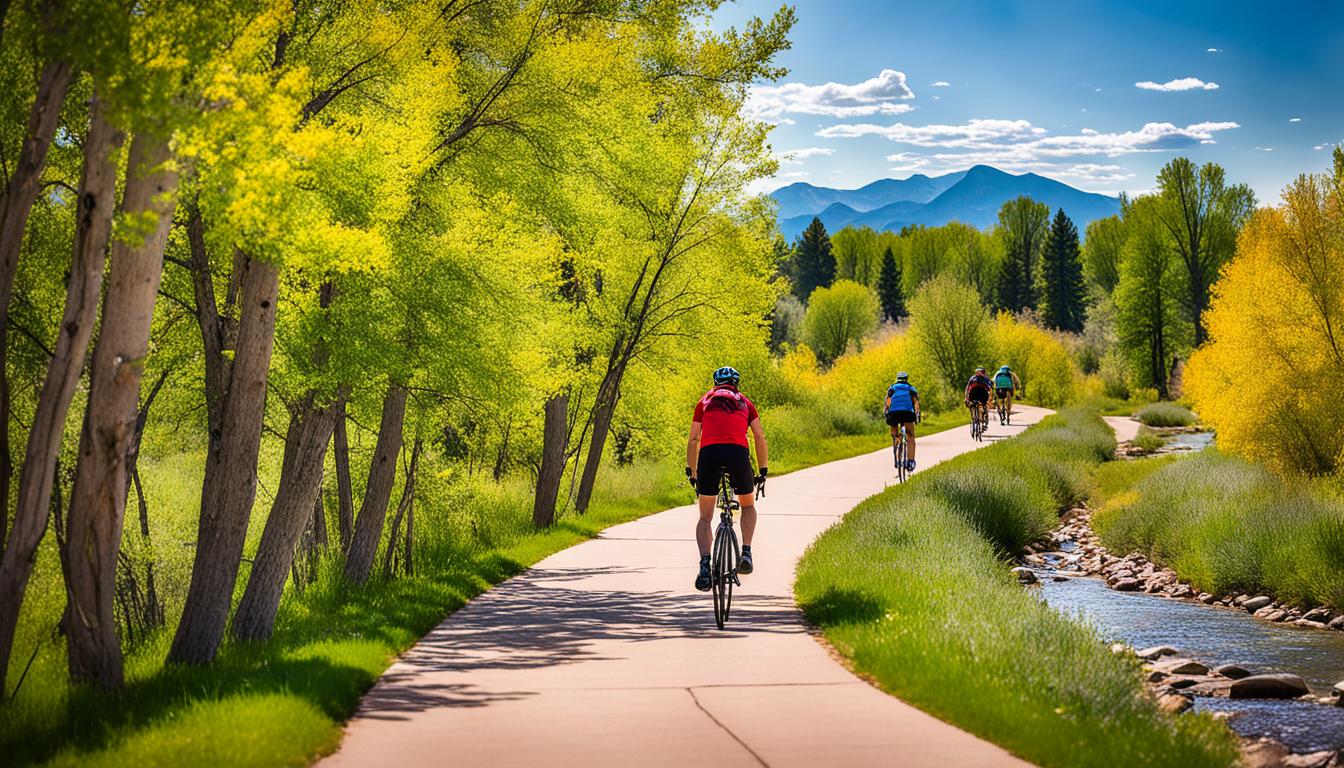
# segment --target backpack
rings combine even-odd
[[[724,412],[731,413],[746,409],[746,399],[739,391],[716,387],[708,392],[702,398],[701,403],[703,412],[707,414],[711,412]]]
[[[1013,380],[1010,373],[999,372],[994,376],[995,387],[1002,389],[1009,389],[1013,388]]]

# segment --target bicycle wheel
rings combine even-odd
[[[725,546],[725,567],[723,573],[724,588],[722,592],[723,598],[722,612],[724,623],[729,619],[734,587],[737,583],[737,566],[740,559],[740,547],[733,527],[727,525],[725,533],[727,538],[727,546]]]
[[[907,474],[906,465],[906,448],[904,427],[902,426],[895,448],[898,482],[904,483]]]
[[[716,624],[719,629],[723,629],[727,620],[731,602],[732,580],[732,572],[736,560],[730,560],[732,547],[730,539],[735,538],[731,528],[721,523],[716,532],[711,566],[712,572],[712,589]]]

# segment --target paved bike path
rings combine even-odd
[[[807,630],[791,594],[796,563],[810,542],[863,499],[894,482],[890,449],[770,479],[754,542],[756,570],[735,593],[728,629],[715,629],[709,595],[693,590],[696,557],[691,506],[676,508],[610,528],[601,537],[559,552],[475,599],[441,623],[393,665],[363,699],[339,749],[322,766],[505,766],[538,765],[1000,766],[1025,764],[997,747],[926,714],[871,686],[834,660]],[[920,469],[977,447],[965,426],[918,439]],[[1011,427],[990,423],[989,440],[1015,435],[1049,411],[1017,405]]]

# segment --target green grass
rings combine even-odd
[[[593,507],[586,515],[564,514],[553,528],[538,533],[531,525],[531,480],[523,475],[494,483],[486,472],[465,477],[460,468],[427,461],[417,493],[417,577],[388,580],[377,578],[359,589],[343,584],[335,557],[321,562],[317,581],[300,593],[287,588],[271,641],[252,645],[225,643],[216,662],[200,668],[165,668],[163,662],[190,575],[191,549],[181,544],[194,540],[203,451],[190,449],[142,460],[153,521],[159,579],[169,607],[168,628],[128,645],[126,690],[116,696],[68,686],[63,641],[52,632],[65,600],[50,536],[44,544],[25,608],[9,677],[13,687],[34,648],[39,653],[16,699],[0,706],[0,751],[6,764],[178,766],[183,765],[304,765],[338,746],[342,722],[352,714],[360,697],[397,655],[467,600],[550,554],[594,536],[606,527],[691,501],[678,460],[603,469]],[[766,416],[775,474],[888,446],[887,426],[862,412],[820,406],[808,409],[774,408]],[[279,470],[278,440],[264,443],[258,502],[247,549],[254,550]],[[966,422],[964,414],[957,412],[929,419],[925,430]],[[136,548],[137,534],[125,539],[138,558],[151,553]]]
[[[1108,480],[1108,494],[1094,518],[1094,525],[1108,548],[1116,552],[1141,551],[1201,589],[1219,595],[1241,592],[1270,594],[1280,601],[1311,607],[1323,604],[1344,609],[1344,503],[1321,481],[1287,481],[1252,463],[1209,449],[1191,456],[1162,462],[1130,462],[1148,468]]]
[[[1043,766],[1229,766],[1236,763],[1236,744],[1225,728],[1206,716],[1162,714],[1142,693],[1141,671],[1133,660],[1112,654],[1093,629],[1048,607],[1010,576],[1005,556],[1049,531],[1060,509],[1094,491],[1089,471],[1114,451],[1114,436],[1096,414],[1072,411],[1053,416],[1021,436],[953,459],[865,501],[812,545],[801,563],[795,589],[805,613],[858,671],[910,703]]]
[[[1135,410],[1133,417],[1148,427],[1172,427],[1189,426],[1197,422],[1197,418],[1193,412],[1183,406],[1170,402],[1154,402]]]

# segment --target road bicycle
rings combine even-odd
[[[987,407],[985,404],[973,401],[969,406],[971,414],[971,433],[974,441],[983,441],[983,435],[988,426],[988,416]]]
[[[731,611],[733,587],[741,585],[737,570],[741,555],[741,551],[733,523],[733,512],[740,510],[740,504],[733,493],[726,474],[721,474],[717,505],[720,512],[720,521],[713,538],[711,558],[711,584],[716,626],[723,629]],[[764,496],[764,480],[759,478],[755,491],[756,498]]]
[[[893,436],[893,450],[898,481],[903,483],[909,474],[906,468],[908,441],[907,427],[905,423],[901,423],[898,428],[897,434]],[[922,416],[917,416],[916,421],[922,421]]]

